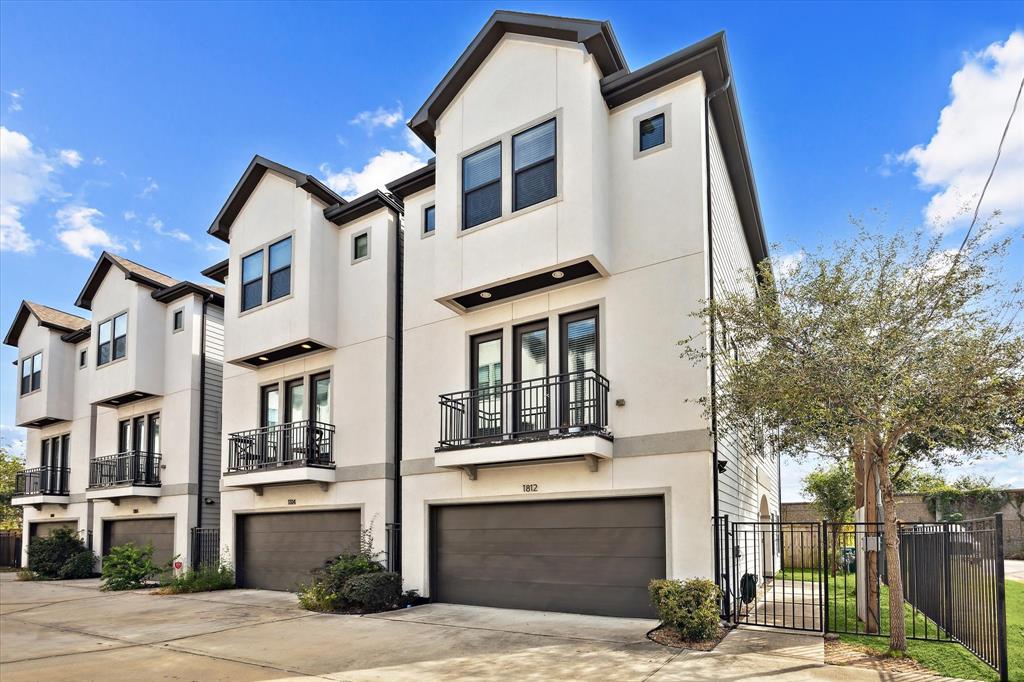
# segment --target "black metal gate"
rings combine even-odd
[[[890,616],[884,529],[881,523],[778,522],[732,522],[726,516],[714,518],[716,580],[723,591],[722,617],[731,623],[818,632],[889,637]],[[1001,513],[991,518],[953,523],[903,524],[899,526],[901,571],[904,593],[903,613],[907,639],[960,643],[1007,680],[1006,628]]]

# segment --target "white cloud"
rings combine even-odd
[[[386,183],[396,179],[424,165],[424,160],[407,151],[383,150],[368,161],[360,171],[346,168],[338,172],[332,172],[328,164],[321,164],[320,171],[324,174],[326,184],[347,199],[354,198],[378,188],[383,189]]]
[[[106,160],[103,157],[97,156],[92,159],[92,164],[98,166],[102,166],[106,164]]]
[[[375,111],[363,111],[357,114],[350,122],[350,124],[362,126],[370,135],[377,128],[381,127],[390,129],[404,121],[404,116],[400,102],[395,110],[387,110],[382,107],[378,107]]]
[[[158,183],[151,178],[147,178],[147,183],[138,196],[141,197],[147,197],[156,192],[159,188]]]
[[[73,168],[77,168],[82,162],[82,156],[77,150],[71,149],[64,149],[59,152],[60,162]]]
[[[97,208],[78,205],[63,206],[56,214],[58,238],[70,253],[89,259],[95,258],[94,248],[114,251],[123,251],[125,246],[96,223],[104,216]]]
[[[950,85],[951,101],[941,112],[936,132],[927,144],[914,146],[898,157],[901,162],[912,166],[922,188],[935,191],[924,211],[925,218],[936,230],[943,231],[961,226],[968,221],[993,163],[996,151],[1024,74],[1024,32],[1014,31],[1004,43],[993,43],[979,53],[968,55],[962,68],[953,75]],[[1024,115],[1019,106],[1003,147],[1001,158],[981,209],[982,217],[998,209],[1006,226],[1015,226],[1024,223],[1024,191],[1021,180],[1024,176]]]
[[[410,129],[406,127],[405,134],[406,144],[413,152],[418,157],[428,158],[431,154],[430,150],[424,142]]]
[[[23,94],[21,90],[14,90],[6,92],[10,98],[10,102],[8,106],[8,112],[16,112],[21,111],[23,107],[21,101]]]
[[[793,274],[802,261],[806,258],[806,253],[802,250],[789,253],[773,258],[773,264],[776,277],[787,277]]]
[[[137,219],[137,214],[132,210],[127,210],[123,212],[123,217],[126,222],[131,222]]]
[[[25,208],[33,204],[42,196],[56,194],[58,190],[53,178],[54,165],[45,154],[38,150],[25,135],[0,126],[0,251],[31,253],[37,244],[26,231],[21,221]]]
[[[185,242],[191,241],[191,237],[183,231],[176,229],[166,229],[162,220],[152,215],[147,220],[147,224],[153,231],[162,236],[168,237]]]
[[[17,457],[24,458],[25,454],[26,438],[26,430],[23,428],[4,424],[0,426],[0,444],[11,454]]]

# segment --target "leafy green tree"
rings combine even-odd
[[[22,527],[22,509],[18,506],[13,506],[11,502],[14,492],[16,474],[23,469],[24,463],[22,459],[10,453],[6,447],[0,445],[0,530],[19,531]]]
[[[812,505],[826,522],[841,523],[852,520],[855,503],[855,490],[856,482],[852,466],[849,460],[835,461],[830,467],[817,469],[804,477],[803,493],[810,498]],[[837,554],[840,532],[833,532],[831,536],[832,574],[836,575],[838,568]]]
[[[702,403],[717,413],[718,429],[750,434],[761,423],[778,451],[799,457],[811,451],[845,460],[852,444],[872,462],[879,475],[883,504],[890,613],[903,612],[903,594],[892,473],[903,464],[939,466],[960,464],[984,452],[1007,451],[1019,453],[1024,446],[1024,338],[1021,333],[1021,285],[1006,286],[1000,269],[1011,240],[994,238],[986,228],[979,231],[957,252],[944,249],[939,238],[927,238],[921,233],[888,235],[861,227],[855,237],[809,255],[777,279],[769,262],[762,263],[749,289],[720,293],[698,313],[708,326],[703,334],[687,340],[686,356],[702,362],[714,362],[723,380]],[[901,655],[907,648],[903,619],[892,619],[890,650]],[[921,447],[903,448],[910,438],[919,439]]]

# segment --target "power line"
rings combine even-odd
[[[966,245],[978,217],[981,205],[988,187],[993,176],[1001,155],[1002,148],[1011,125],[1016,110],[1021,98],[1021,94],[1024,89],[1024,77],[1022,77],[1021,83],[1014,103],[997,149],[997,153],[992,167],[979,197],[974,213],[973,218],[958,252],[958,256]]]

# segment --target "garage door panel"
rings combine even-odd
[[[104,553],[109,554],[110,548],[131,542],[140,548],[152,543],[154,549],[153,562],[158,566],[162,566],[172,560],[174,556],[174,519],[124,519],[104,521]]]
[[[580,584],[614,586],[625,586],[636,585],[636,575],[655,576],[664,573],[664,557],[634,558],[612,558],[592,557],[567,560],[558,556],[478,555],[456,555],[444,554],[438,557],[437,566],[439,571],[454,576],[484,576],[493,581],[511,581],[522,580],[524,576],[532,576],[532,580],[539,583],[556,583],[569,587]]]
[[[617,589],[613,591],[604,586],[577,585],[570,594],[564,584],[460,579],[452,582],[449,601],[463,604],[521,609],[528,603],[530,610],[565,612],[622,617],[651,617],[648,613],[637,606],[647,603],[649,598],[646,588],[634,587]]]
[[[319,512],[289,512],[238,516],[238,582],[240,586],[260,589],[293,590],[310,581],[313,571],[340,554],[357,552],[359,545],[360,513],[357,509]]]
[[[439,601],[516,608],[650,618],[655,614],[648,600],[647,585],[651,579],[665,576],[664,501],[659,497],[647,497],[464,505],[435,508],[433,542],[434,598]]]
[[[538,503],[520,503],[496,504],[483,515],[479,513],[480,505],[453,506],[443,508],[446,528],[455,529],[505,529],[510,528],[531,529],[575,527],[580,528],[598,528],[617,527],[626,528],[664,526],[663,506],[642,502],[648,498],[627,499],[609,500],[603,505],[595,505],[595,500],[573,500]]]
[[[664,556],[664,527],[649,527],[645,528],[607,528],[598,533],[593,532],[594,529],[560,528],[545,529],[545,536],[550,542],[545,554],[564,556],[596,556],[605,557],[620,556],[624,557],[653,555]],[[537,542],[537,529],[447,530],[437,545],[442,552],[490,554],[504,553],[513,554],[532,551]]]
[[[77,532],[77,522],[73,521],[52,521],[50,522],[30,522],[29,528],[30,538],[41,537],[48,537],[56,530],[60,528],[67,528],[73,531]]]

